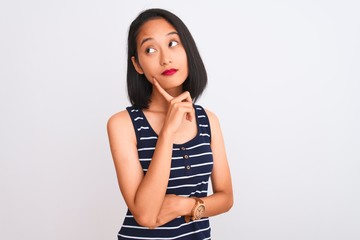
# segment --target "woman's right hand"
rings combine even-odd
[[[176,97],[172,96],[165,91],[155,79],[153,79],[153,83],[158,91],[165,99],[169,104],[167,113],[165,121],[163,127],[161,131],[168,131],[172,134],[175,134],[179,128],[183,120],[185,119],[192,122],[195,118],[195,114],[191,97],[188,91],[183,92],[183,93]]]

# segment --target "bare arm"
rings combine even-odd
[[[172,151],[172,142],[171,137],[163,133],[159,136],[155,151],[150,165],[145,176],[138,157],[136,145],[136,138],[130,118],[126,112],[121,112],[109,119],[107,127],[110,145],[111,150],[121,192],[128,207],[137,222],[141,225],[149,227],[153,226],[163,201],[165,194],[169,176]]]
[[[213,194],[207,197],[202,198],[206,206],[205,217],[217,215],[227,211],[233,206],[233,194],[231,176],[226,154],[224,142],[218,118],[211,111],[206,111],[210,121],[212,138],[211,146],[213,154],[213,169],[211,177],[213,190]],[[188,216],[191,214],[191,210],[195,203],[194,199],[178,196],[167,196],[158,218],[157,226],[161,225],[179,215],[182,216]]]
[[[206,205],[206,209],[205,216],[212,216],[217,215],[223,213],[227,211],[232,207],[233,203],[233,194],[231,176],[226,154],[225,146],[219,122],[217,117],[211,112],[207,110],[207,114],[210,120],[212,140],[211,145],[213,153],[214,164],[212,173],[211,178],[213,190],[213,194],[207,197],[202,198]]]
[[[141,225],[149,227],[153,227],[157,225],[158,216],[165,200],[167,186],[169,178],[171,163],[173,139],[175,133],[183,120],[193,116],[193,108],[189,93],[187,91],[174,99],[169,95],[163,96],[169,98],[169,106],[164,125],[159,135],[154,153],[146,175],[144,175],[138,157],[136,142],[136,137],[132,125],[131,119],[126,111],[116,114],[109,119],[107,126],[110,145],[118,179],[120,189],[126,203],[133,215],[136,221]]]

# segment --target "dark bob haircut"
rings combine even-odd
[[[128,36],[127,79],[127,86],[128,96],[131,103],[134,106],[142,108],[148,108],[152,91],[152,85],[146,78],[144,74],[138,74],[133,65],[131,59],[133,55],[138,62],[137,45],[136,40],[142,25],[147,21],[158,18],[163,18],[168,22],[176,29],[178,33],[187,55],[189,75],[183,84],[183,91],[189,91],[194,103],[203,92],[207,84],[207,75],[205,67],[195,42],[189,30],[180,18],[168,11],[163,9],[154,8],[143,11],[139,14],[130,25]]]

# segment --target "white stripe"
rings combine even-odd
[[[143,120],[143,117],[138,117],[134,119],[134,121],[141,120]]]
[[[199,124],[200,127],[208,127],[208,125],[203,124]]]
[[[198,118],[205,118],[207,116],[203,115],[199,115]]]
[[[171,240],[183,237],[188,235],[193,234],[200,232],[209,230],[210,228],[209,226],[208,228],[196,230],[196,231],[186,233],[175,237],[165,238],[153,237],[155,238],[151,237],[137,237],[129,236],[121,234],[118,234],[118,236],[119,236],[132,239],[141,239],[145,240],[149,239],[149,240],[153,239],[164,240]]]
[[[205,163],[199,164],[191,165],[191,167],[196,167],[208,165],[213,165],[213,163],[211,162],[207,162],[209,163]]]
[[[210,162],[206,163],[198,164],[191,165],[192,169],[194,167],[198,167],[208,165],[212,165],[213,163],[214,162]],[[185,167],[186,166],[182,166],[178,167],[174,167],[169,170],[175,170],[184,169]],[[150,158],[140,158],[139,161],[149,161],[152,159]],[[143,169],[143,171],[148,171],[147,169]]]
[[[210,163],[206,163],[191,165],[191,168],[196,167],[198,167],[208,165],[213,165],[213,162],[208,162]],[[184,166],[179,166],[181,167],[176,167],[170,169],[172,170],[176,170],[183,169],[186,167]],[[143,169],[143,171],[148,171],[147,169]]]
[[[202,108],[196,108],[196,110],[202,110]]]
[[[130,111],[132,112],[138,112],[140,110],[134,109],[132,110]]]
[[[206,172],[208,173],[204,173],[188,176],[184,176],[172,178],[169,179],[169,181],[181,179],[186,179],[195,177],[202,176],[210,175],[212,173],[210,172]]]
[[[151,136],[153,137],[141,137],[140,140],[154,139],[158,139],[157,138],[156,136]],[[149,127],[142,127],[138,128],[138,131],[142,130],[139,128],[145,129],[149,129]],[[172,150],[176,151],[180,150],[180,148],[173,148]],[[187,148],[190,149],[192,148]],[[209,145],[208,143],[207,145]]]
[[[151,147],[147,148],[141,148],[137,150],[139,151],[152,150],[156,149],[154,148],[156,147]]]
[[[174,189],[184,187],[195,187],[203,184],[207,184],[209,182],[202,181],[202,182],[195,184],[188,184],[180,185],[169,187],[166,188],[168,189]]]
[[[176,167],[169,169],[172,170],[176,170],[183,169],[186,167],[182,166],[180,167]],[[143,171],[149,171],[147,169],[143,169]]]
[[[175,170],[184,169],[186,167],[184,166],[180,166],[182,167],[177,167],[171,168],[171,170]]]
[[[140,140],[144,140],[153,139],[157,139],[157,137],[155,136],[152,136],[148,137],[141,137]]]
[[[152,158],[141,158],[138,160],[143,161],[151,161]],[[181,157],[172,157],[172,161],[173,160],[183,159],[182,155]]]
[[[145,127],[142,126],[136,130],[139,131],[143,129],[149,129],[149,127]]]
[[[198,135],[202,136],[206,136],[210,137],[210,135],[205,133],[201,133]]]
[[[199,147],[205,145],[211,145],[208,143],[204,143],[191,147],[187,148],[187,150],[191,150],[191,149]],[[189,156],[191,157],[195,157],[199,156],[212,154],[211,152],[207,152],[207,153],[198,154],[192,155]],[[151,147],[147,148],[139,148],[138,151],[151,150],[155,150],[155,147]],[[171,159],[180,159],[184,157],[182,157],[174,157]]]
[[[188,157],[197,157],[205,155],[212,155],[212,152],[206,152],[204,153],[191,155]]]
[[[179,195],[177,196],[188,197],[192,196],[196,193],[206,193],[209,191],[205,190],[201,191],[197,190],[187,195]]]
[[[185,148],[188,150],[189,150],[202,146],[206,145],[210,145],[210,143],[202,143],[191,147]]]

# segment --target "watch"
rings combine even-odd
[[[204,201],[199,198],[194,198],[196,202],[191,212],[191,216],[185,216],[185,220],[186,222],[190,222],[190,220],[198,220],[202,218],[205,212],[205,205]]]

